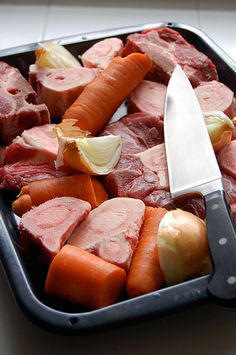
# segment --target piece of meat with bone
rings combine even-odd
[[[112,172],[105,177],[105,187],[110,196],[115,197],[117,196],[141,199],[147,206],[158,207],[163,207],[169,210],[179,208],[189,211],[204,219],[205,215],[205,211],[203,199],[199,197],[187,199],[181,199],[177,201],[173,201],[170,195],[169,188],[169,182],[164,143],[160,144],[143,152],[136,154],[131,154],[121,155],[120,161]]]
[[[41,67],[35,64],[30,66],[29,73],[29,81],[37,94],[37,103],[45,103],[49,110],[51,117],[61,117],[77,98],[88,84],[92,82],[100,72],[98,69],[92,69],[80,67],[70,68],[51,68]]]
[[[163,120],[164,110],[164,105],[167,88],[167,86],[163,84],[147,80],[143,80],[132,92],[128,99],[128,112],[144,112],[157,117],[161,117]]]
[[[98,256],[105,260],[117,265],[127,270],[130,265],[134,251],[138,243],[140,230],[144,220],[145,210],[145,205],[141,200],[129,198],[114,198],[104,202],[98,207],[91,211],[89,215],[85,221],[81,223],[79,227],[75,230],[67,243],[76,246],[77,246]]]
[[[123,50],[123,43],[121,39],[115,37],[111,37],[100,41],[96,43],[82,54],[80,58],[84,66],[88,68],[96,68],[105,69],[109,64],[114,57],[122,54]]]
[[[12,164],[26,159],[30,159],[37,163],[42,163],[53,162],[56,158],[58,150],[59,145],[58,140],[54,131],[55,124],[44,124],[46,125],[37,126],[32,128],[28,130],[24,130],[22,134],[14,139],[12,143],[5,150],[4,164]]]
[[[136,111],[141,112],[148,113],[154,116],[157,115],[163,118],[164,114],[164,104],[167,87],[164,85],[159,83],[153,82],[147,80],[143,80],[134,90],[131,94],[128,101],[128,105],[129,111],[136,112]],[[221,111],[225,113],[228,117],[232,118],[235,108],[235,102],[234,93],[224,84],[218,81],[213,80],[209,82],[203,82],[196,88],[194,90],[197,97],[200,105],[203,112],[217,111]]]
[[[159,28],[143,31],[141,34],[137,33],[129,35],[123,52],[124,56],[134,52],[147,53],[153,62],[152,68],[146,77],[147,79],[167,84],[176,64],[179,64],[183,69],[194,87],[199,85],[203,81],[218,80],[218,76],[216,68],[212,61],[203,53],[199,51],[182,37],[180,33],[169,28],[161,27],[163,28]]]
[[[203,82],[196,88],[194,90],[200,104],[201,108],[203,112],[212,111],[221,111],[225,113],[229,118],[233,118],[236,106],[236,102],[233,91],[224,84],[218,81],[214,80],[209,82]]]
[[[26,129],[44,124],[50,123],[50,119],[49,112],[45,104],[36,105],[36,93],[30,85],[17,69],[0,60],[0,142],[6,145],[10,144],[14,138],[22,133]]]
[[[111,196],[129,197],[141,199],[142,200],[157,190],[162,190],[169,191],[169,183],[164,144],[160,144],[141,153],[121,155],[120,160],[114,170],[109,174],[105,178],[107,190]],[[165,206],[165,197],[162,202]],[[169,204],[169,198],[167,198],[168,202]]]
[[[63,171],[56,170],[54,164],[46,163],[36,163],[29,160],[24,160],[11,164],[7,164],[0,168],[0,190],[14,190],[18,191],[24,186],[29,184],[30,182],[40,180],[53,178],[61,176],[72,175],[72,173]]]
[[[100,135],[120,135],[122,139],[122,154],[132,154],[141,152],[147,149],[164,142],[163,122],[160,117],[149,115],[151,114],[141,113],[135,113],[123,116],[119,121],[110,124],[106,126],[105,130]]]
[[[32,209],[24,214],[20,220],[19,229],[21,236],[21,245],[23,249],[27,254],[35,256],[48,265],[60,250],[70,236],[73,231],[88,215],[91,209],[90,203],[73,197],[60,197],[48,201]]]

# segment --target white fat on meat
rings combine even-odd
[[[169,186],[169,181],[167,164],[166,157],[165,147],[164,143],[158,145],[146,150],[146,151],[136,154],[135,155],[139,157],[141,161],[144,166],[145,167],[153,172],[158,175],[160,188],[166,189],[167,186]]]
[[[104,202],[98,207],[91,211],[89,215],[73,233],[67,242],[72,245],[77,246],[102,258],[127,270],[130,265],[134,251],[139,241],[140,230],[144,220],[145,210],[145,205],[141,200],[130,198],[114,198]]]

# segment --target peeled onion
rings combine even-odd
[[[42,43],[42,48],[37,48],[35,52],[36,57],[36,61],[35,63],[40,66],[52,68],[59,68],[76,67],[80,67],[81,65],[77,59],[63,46],[53,42],[48,42]]]
[[[220,111],[212,111],[208,112],[204,112],[204,118],[207,129],[213,146],[215,152],[216,152],[231,141],[234,125],[231,119],[222,112]]]

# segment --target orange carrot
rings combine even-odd
[[[117,301],[125,286],[126,278],[126,272],[122,269],[80,248],[66,244],[54,258],[49,268],[46,280],[45,289],[46,293],[53,295],[65,300],[85,306],[91,309],[95,309],[107,306]]]
[[[125,57],[115,57],[105,70],[104,70],[89,84],[86,87],[80,95],[70,107],[66,111],[62,118],[65,119],[75,119],[78,121],[74,125],[78,126],[81,130],[87,130],[93,135],[98,134],[105,126],[114,113],[120,105],[127,97],[130,93],[139,83],[144,77],[151,67],[151,59],[145,54],[137,53],[133,53]]]
[[[127,292],[129,297],[134,297],[148,293],[156,290],[160,288],[163,281],[163,275],[159,263],[158,259],[157,236],[159,225],[162,218],[165,214],[167,210],[163,208],[146,207],[144,223],[141,230],[140,240],[133,257],[131,265],[128,273],[127,282]]]
[[[32,208],[32,206],[37,206],[44,202],[45,202],[56,197],[64,197],[62,196],[75,197],[87,201],[91,204],[92,208],[96,207],[109,198],[101,182],[92,177],[88,174],[80,174],[82,175],[67,176],[50,179],[41,180],[32,182],[22,188],[17,200],[13,201],[12,208],[16,215],[21,216],[26,212]]]

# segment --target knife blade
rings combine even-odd
[[[164,132],[166,153],[171,195],[174,199],[179,197],[198,193],[204,197],[206,212],[206,223],[209,246],[214,268],[213,274],[209,282],[208,288],[209,294],[213,296],[217,300],[231,304],[236,301],[236,230],[226,198],[223,190],[221,173],[217,161],[210,139],[199,103],[190,82],[184,72],[179,65],[176,65],[168,84],[165,102],[164,123]]]

